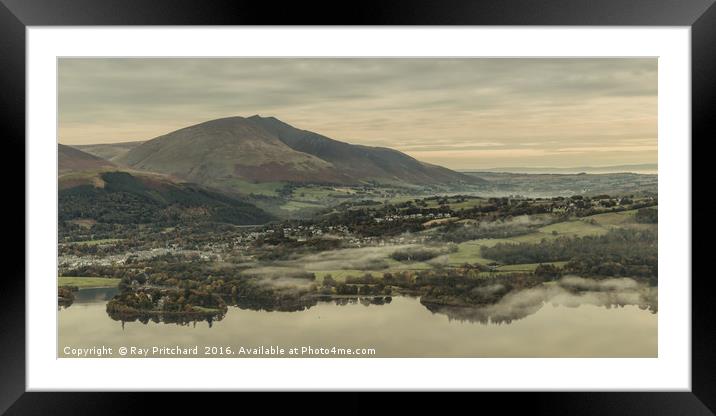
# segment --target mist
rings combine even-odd
[[[567,276],[557,282],[545,284],[536,287],[508,293],[496,303],[471,307],[458,307],[438,305],[424,305],[434,313],[446,314],[451,319],[488,324],[501,324],[519,320],[536,313],[547,304],[572,308],[587,305],[609,308],[631,306],[657,313],[658,289],[628,278],[598,280],[581,278],[574,276]],[[484,290],[499,290],[500,288],[488,286]]]

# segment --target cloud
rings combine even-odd
[[[64,58],[59,60],[59,90],[60,142],[71,144],[113,142],[151,138],[188,125],[224,116],[273,115],[293,125],[352,143],[393,147],[405,151],[438,153],[414,153],[424,160],[453,167],[466,163],[475,168],[530,163],[535,160],[516,152],[511,158],[497,154],[474,154],[469,158],[449,151],[498,147],[507,151],[527,146],[536,150],[573,147],[587,139],[614,152],[595,158],[595,163],[656,163],[657,111],[657,60],[652,58],[548,59],[337,58],[333,59],[313,58],[222,58],[181,59],[167,58],[110,58],[104,59]],[[587,149],[576,161],[573,154],[550,154],[553,165],[593,164]],[[638,144],[652,147],[626,156],[620,151]]]

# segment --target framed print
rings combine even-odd
[[[2,9],[3,127],[11,152],[22,152],[7,169],[25,171],[25,185],[7,193],[24,196],[24,238],[24,263],[15,244],[7,257],[12,266],[4,291],[2,408],[11,414],[46,413],[72,407],[74,412],[127,414],[142,406],[133,391],[476,391],[495,404],[505,400],[489,392],[531,392],[538,411],[710,414],[713,407],[713,327],[707,279],[692,279],[692,137],[711,135],[716,8],[709,2],[578,5],[572,2],[498,4],[457,2],[451,7],[410,2],[410,14],[398,4],[359,5],[353,17],[311,15],[310,8],[266,22],[264,5],[212,3],[196,14],[189,5],[38,2],[6,2]]]

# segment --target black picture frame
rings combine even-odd
[[[4,249],[5,270],[0,295],[0,414],[141,414],[146,402],[160,400],[168,411],[175,409],[189,410],[204,399],[148,396],[140,393],[38,393],[25,391],[25,250],[33,250],[25,245],[25,184],[21,183],[16,172],[25,168],[25,132],[25,106],[26,26],[125,25],[511,25],[611,26],[691,26],[692,92],[692,143],[716,138],[712,124],[716,107],[716,7],[713,0],[558,0],[546,1],[524,0],[494,0],[486,1],[448,0],[433,2],[428,0],[364,1],[359,3],[289,2],[282,4],[255,1],[115,0],[0,0],[0,136],[8,157],[3,165],[6,172],[5,188],[7,211],[4,228],[11,231],[12,243]],[[502,411],[528,408],[531,413],[567,414],[712,414],[716,407],[716,368],[713,357],[716,347],[716,321],[710,297],[708,276],[692,279],[692,387],[690,392],[534,393],[484,393],[479,396],[480,407],[498,403]],[[290,399],[292,407],[310,403],[316,399]],[[352,398],[343,402],[352,408],[359,400]]]

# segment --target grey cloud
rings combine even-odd
[[[620,163],[618,148],[635,136],[656,141],[657,60],[653,58],[553,59],[454,59],[328,58],[136,59],[121,58],[91,59],[64,58],[59,61],[59,92],[60,140],[67,144],[150,138],[193,123],[231,115],[273,115],[299,127],[355,143],[395,147],[401,150],[438,150],[441,143],[446,148],[484,148],[480,142],[499,142],[511,147],[528,142],[555,141],[554,147],[571,147],[592,132],[601,145],[615,147],[615,165]],[[655,153],[644,153],[644,162],[654,162]]]

